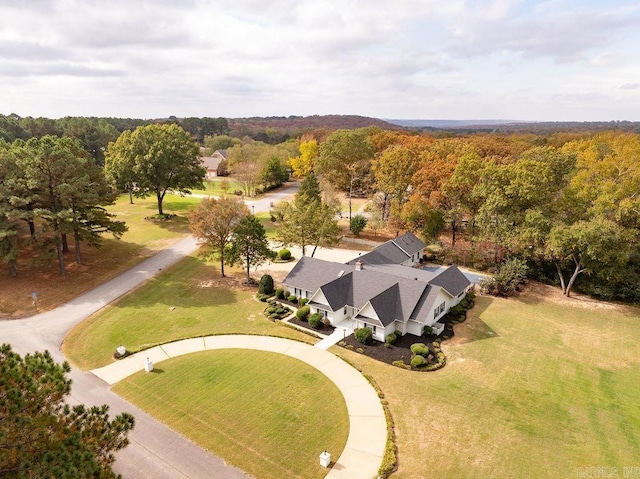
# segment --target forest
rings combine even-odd
[[[245,185],[244,194],[251,196],[287,181],[289,174],[301,179],[313,172],[319,181],[324,202],[335,205],[336,195],[368,197],[365,232],[385,231],[392,235],[408,230],[417,231],[429,246],[429,253],[435,260],[460,264],[490,272],[515,263],[530,277],[558,285],[567,296],[575,290],[605,299],[640,302],[640,253],[637,247],[640,229],[640,136],[631,124],[582,124],[582,128],[532,126],[527,132],[522,124],[517,131],[428,131],[376,125],[341,129],[335,117],[326,125],[305,128],[291,127],[298,117],[278,118],[283,130],[267,126],[272,119],[240,123],[224,118],[145,120],[94,118],[35,119],[12,116],[0,117],[0,174],[9,177],[15,164],[35,179],[19,182],[20,187],[0,188],[0,258],[15,271],[17,224],[37,214],[47,227],[41,232],[45,239],[57,230],[91,242],[104,232],[122,234],[124,226],[104,213],[104,206],[141,178],[106,175],[97,184],[102,185],[89,200],[82,199],[89,193],[76,185],[77,196],[62,192],[47,204],[43,192],[36,199],[28,185],[43,180],[36,166],[51,157],[46,148],[56,148],[68,156],[70,176],[95,178],[126,131],[153,124],[169,124],[188,134],[191,142],[212,151],[225,148],[229,153],[228,173]],[[203,172],[196,168],[185,191],[197,184]],[[197,150],[185,143],[191,157]],[[30,223],[32,239],[37,234]]]

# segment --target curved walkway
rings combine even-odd
[[[383,409],[376,391],[360,372],[333,354],[313,346],[284,338],[243,335],[222,335],[188,339],[169,343],[140,352],[91,372],[111,385],[143,369],[147,358],[156,363],[178,356],[208,350],[235,348],[250,349],[280,353],[300,360],[317,369],[334,382],[344,396],[350,421],[349,435],[343,452],[333,465],[326,478],[331,479],[370,479],[376,476],[384,455],[387,434],[386,423]]]

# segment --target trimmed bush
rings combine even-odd
[[[278,258],[283,261],[287,261],[291,259],[291,253],[288,249],[284,248],[278,251]]]
[[[310,312],[310,307],[306,305],[298,309],[297,313],[296,311],[296,316],[298,320],[307,322]]]
[[[450,308],[449,313],[452,316],[461,316],[465,311],[464,307],[462,305],[458,304]]]
[[[359,328],[354,331],[355,338],[356,336],[357,341],[363,344],[367,344],[372,340],[373,332],[370,328]]]
[[[283,288],[279,288],[275,290],[275,295],[277,299],[284,299],[285,296]]]
[[[367,224],[367,218],[361,215],[356,215],[351,218],[350,225],[350,230],[356,237],[363,231]]]
[[[323,323],[323,318],[324,318],[323,314],[319,313],[315,313],[308,316],[308,322],[311,327],[315,329],[316,329],[320,328]]]
[[[348,343],[345,347],[345,349],[353,350],[353,345],[349,344]]]
[[[433,333],[433,328],[430,326],[425,326],[423,331],[423,335],[426,336],[432,335]]]
[[[300,298],[299,303],[301,306],[305,306],[309,301],[309,298]]]
[[[279,307],[275,309],[275,311],[276,313],[281,315],[282,314],[286,311],[285,310],[283,307]]]
[[[295,304],[298,300],[296,296],[295,295],[291,295],[287,297],[288,301]]]
[[[266,274],[260,278],[258,288],[258,292],[264,294],[268,295],[272,295],[274,291],[274,283],[273,279],[270,275]]]
[[[270,307],[268,307],[266,311],[269,314],[275,313],[276,312],[276,308],[272,306]]]
[[[428,356],[429,352],[429,350],[427,346],[423,343],[413,343],[410,348],[413,354],[415,355],[419,355],[424,357]]]
[[[427,363],[426,359],[421,355],[415,355],[411,360],[411,366],[415,368],[419,368],[425,366]]]
[[[392,362],[392,365],[405,369],[411,369],[411,366],[406,364],[401,360],[397,360]]]
[[[361,354],[364,353],[364,349],[359,347],[360,348],[356,348],[356,352],[361,353]]]
[[[392,334],[387,335],[385,340],[387,345],[388,344],[390,345],[394,343],[395,343],[397,339],[397,335],[394,333],[390,333]]]

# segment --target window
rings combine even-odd
[[[376,331],[376,325],[372,325],[373,332],[375,335]]]
[[[347,313],[347,307],[345,306],[343,314],[346,315]]]
[[[434,319],[437,319],[445,310],[446,306],[446,302],[442,302],[434,311]]]

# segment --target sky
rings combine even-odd
[[[640,121],[640,0],[251,0],[0,0],[0,113],[34,117],[95,116],[150,118],[197,116],[229,117],[349,114],[380,118],[469,120],[490,119],[541,121]]]

